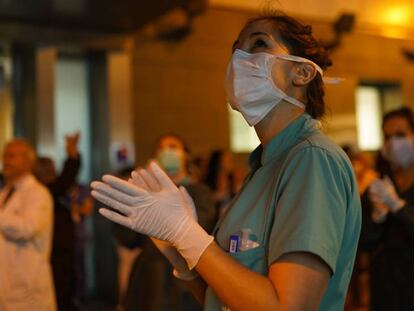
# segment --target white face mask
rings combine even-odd
[[[414,148],[412,139],[408,137],[392,137],[389,142],[382,150],[383,155],[393,166],[403,168],[408,168],[413,164],[414,160]]]
[[[250,126],[254,126],[258,123],[279,103],[284,100],[305,110],[305,105],[296,99],[287,95],[279,88],[274,83],[272,77],[272,69],[276,59],[281,59],[298,62],[304,62],[312,64],[322,76],[323,70],[313,62],[307,59],[291,55],[275,55],[263,52],[251,54],[237,48],[233,54],[227,69],[225,84],[226,93],[231,107],[241,113]]]

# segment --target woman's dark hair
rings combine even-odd
[[[56,171],[54,162],[51,158],[47,157],[38,157],[34,165],[33,170],[33,174],[41,183],[46,184],[50,183],[51,182],[56,178]]]
[[[218,175],[220,168],[220,164],[223,153],[223,151],[221,150],[216,150],[211,153],[207,167],[206,172],[206,174],[204,180],[205,184],[213,191],[217,189],[217,181]]]
[[[295,19],[287,15],[280,11],[275,11],[273,12],[264,14],[249,20],[246,25],[259,21],[267,21],[272,22],[275,29],[287,47],[290,54],[308,59],[319,65],[324,70],[332,64],[327,51],[312,35],[312,27],[309,25],[304,25]],[[307,88],[307,97],[306,112],[310,114],[313,118],[319,119],[323,117],[325,113],[325,106],[324,97],[325,93],[323,80],[321,75],[317,74],[313,80],[309,84]]]
[[[383,127],[386,122],[391,119],[394,118],[398,117],[399,118],[403,118],[408,122],[410,126],[412,131],[414,132],[414,118],[413,113],[411,109],[407,107],[404,107],[399,109],[390,111],[384,115],[383,120]]]
[[[213,191],[217,190],[217,184],[219,173],[221,169],[221,162],[225,152],[222,150],[214,150],[211,154],[208,162],[206,170],[204,179],[204,183]],[[234,177],[232,173],[230,173],[227,177],[230,184],[230,191],[233,192],[234,184]]]
[[[154,155],[156,151],[162,140],[168,137],[174,138],[175,139],[181,143],[186,154],[189,155],[191,154],[190,150],[187,145],[183,138],[178,135],[174,133],[167,133],[158,137],[156,141],[154,150],[153,151],[153,155]]]

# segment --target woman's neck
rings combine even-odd
[[[283,101],[277,105],[267,114],[265,118],[255,125],[255,130],[263,147],[267,145],[271,139],[280,133],[284,129],[292,122],[304,113],[304,110],[285,101]]]

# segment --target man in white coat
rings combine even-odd
[[[21,139],[15,139],[7,144],[3,153],[3,172],[5,184],[0,193],[0,311],[25,311],[30,310],[55,311],[56,307],[54,291],[50,263],[53,217],[53,205],[51,196],[46,188],[37,181],[31,173],[35,158],[35,153],[32,147],[25,141]]]

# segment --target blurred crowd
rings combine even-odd
[[[78,183],[78,176],[81,166],[81,155],[78,148],[79,133],[66,136],[66,159],[59,173],[52,158],[37,155],[32,145],[24,139],[14,139],[7,143],[3,152],[3,168],[0,195],[0,256],[1,260],[0,283],[2,294],[0,298],[0,310],[89,310],[86,286],[85,253],[91,238],[84,221],[94,212],[94,203],[89,193],[89,186]],[[115,308],[122,310],[201,310],[193,298],[171,274],[172,268],[149,239],[120,226],[113,225],[113,234],[118,260],[118,304]],[[175,183],[186,188],[197,206],[198,221],[208,232],[212,232],[216,222],[240,187],[245,169],[238,169],[234,166],[232,154],[224,150],[214,150],[209,158],[193,160],[185,141],[175,134],[165,134],[155,144],[152,157],[157,160]],[[127,179],[134,167],[127,167],[118,172],[119,176]]]
[[[59,173],[52,158],[37,156],[32,146],[24,139],[14,139],[5,146],[3,153],[2,187],[0,194],[0,310],[87,310],[85,259],[86,248],[92,239],[84,221],[94,212],[94,203],[89,194],[88,186],[80,184],[77,177],[81,166],[81,156],[78,149],[79,133],[66,136],[66,159]],[[414,119],[411,109],[404,108],[386,113],[383,122],[384,146],[379,152],[360,152],[352,146],[343,146],[353,166],[358,183],[362,206],[363,221],[358,253],[346,305],[346,310],[406,310],[411,304],[414,288],[414,173]],[[185,141],[175,134],[165,134],[156,141],[152,155],[177,185],[185,187],[195,203],[199,223],[208,233],[212,233],[217,220],[222,216],[242,185],[247,166],[236,165],[232,153],[227,150],[215,150],[205,157],[195,159]],[[186,289],[173,275],[171,265],[148,238],[114,224],[112,232],[118,260],[118,295],[116,310],[203,310]],[[117,176],[128,179],[132,170],[140,168],[125,167]]]
[[[344,148],[351,160],[359,186],[362,206],[362,226],[358,252],[348,296],[347,306],[348,310],[411,310],[414,305],[413,291],[414,287],[413,279],[414,275],[414,149],[414,119],[412,111],[407,107],[385,113],[382,125],[384,141],[382,149],[375,153],[363,153],[353,149],[348,146]]]

